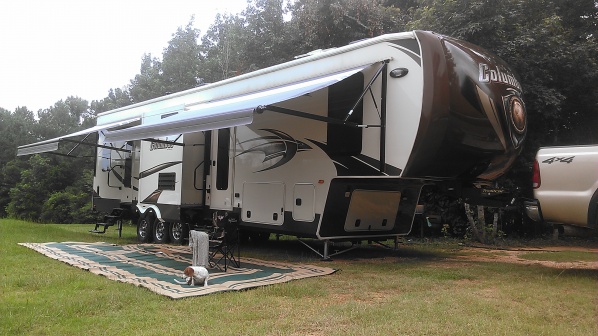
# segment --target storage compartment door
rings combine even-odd
[[[355,190],[352,195],[346,219],[344,228],[346,232],[365,231],[383,231],[392,230],[394,226],[401,199],[401,191],[395,191],[359,190]]]
[[[242,220],[248,222],[277,225],[282,225],[284,221],[284,205],[285,185],[282,183],[244,183],[243,188],[243,197]]]
[[[293,192],[293,211],[292,216],[295,221],[300,221],[313,222],[315,218],[315,188],[313,184],[295,184]]]

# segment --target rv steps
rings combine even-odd
[[[100,223],[96,223],[94,229],[88,232],[94,233],[101,234],[105,233],[108,227],[112,226],[117,225],[117,229],[119,233],[119,239],[122,234],[122,226],[123,218],[125,213],[125,209],[120,208],[116,208],[112,210],[111,214],[104,216],[104,222]],[[98,229],[103,226],[102,230]]]

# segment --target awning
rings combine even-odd
[[[366,68],[369,64],[364,66],[325,76],[299,82],[267,90],[252,93],[227,99],[194,105],[187,104],[184,111],[176,113],[165,112],[162,116],[156,115],[156,111],[145,113],[142,125],[120,130],[104,132],[105,140],[109,142],[155,138],[178,134],[217,129],[244,125],[252,123],[254,110],[259,106],[277,103],[301,96],[318,90],[338,82]]]
[[[19,146],[17,152],[17,156],[29,155],[38,153],[51,152],[58,150],[60,142],[65,141],[75,142],[80,144],[97,145],[96,143],[84,143],[83,140],[79,141],[69,140],[72,138],[84,135],[89,135],[95,132],[109,129],[113,129],[125,126],[141,119],[139,117],[127,120],[121,121],[103,125],[98,125],[90,128],[66,135],[52,139],[46,140],[31,144]]]

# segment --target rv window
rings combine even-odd
[[[357,101],[363,91],[364,83],[363,73],[359,72],[329,87],[328,100],[328,117],[343,120]],[[327,127],[327,141],[328,147],[332,155],[356,155],[361,153],[362,145],[362,129],[329,123]],[[361,124],[363,123],[363,105],[361,102],[356,107],[348,121]]]
[[[218,132],[218,145],[216,175],[216,186],[217,190],[228,190],[229,160],[230,134],[230,129],[219,129]]]
[[[101,170],[104,171],[108,171],[110,170],[111,150],[108,148],[102,148],[101,151],[101,156],[100,160],[101,164]]]

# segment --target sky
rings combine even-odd
[[[228,13],[235,14],[245,9],[247,0],[172,0],[157,2],[146,0],[1,0],[0,5],[0,107],[13,112],[18,106],[25,106],[33,112],[48,108],[70,96],[76,96],[88,101],[104,99],[111,88],[123,88],[139,73],[142,57],[146,52],[159,59],[178,27],[185,27],[194,14],[194,25],[203,35],[213,22],[217,13]]]

